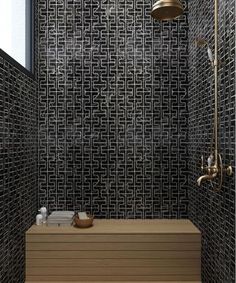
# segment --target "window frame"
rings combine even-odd
[[[26,58],[26,68],[22,65],[15,59],[2,49],[0,47],[0,56],[6,60],[15,67],[31,78],[35,80],[34,69],[34,64],[35,66],[34,57],[34,46],[35,48],[34,41],[34,20],[35,10],[34,12],[35,6],[35,1],[33,0],[28,0],[30,1],[26,1],[26,16],[27,14],[26,21],[26,31],[25,29],[26,35],[26,40],[25,51],[27,55]]]

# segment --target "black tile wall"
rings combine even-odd
[[[1,241],[0,283],[24,282],[24,233],[34,220],[37,203],[37,161],[39,180],[39,205],[46,205],[51,209],[71,209],[92,211],[97,217],[116,218],[182,218],[189,217],[203,233],[202,264],[203,283],[230,283],[235,281],[235,259],[234,254],[235,232],[235,177],[225,179],[223,189],[220,193],[214,193],[207,182],[200,189],[196,185],[196,180],[201,174],[199,163],[201,154],[207,157],[210,148],[213,96],[213,77],[205,49],[197,48],[194,42],[197,36],[206,38],[214,50],[213,25],[213,1],[201,0],[189,0],[189,25],[186,14],[174,22],[158,23],[149,17],[153,0],[111,0],[107,1],[89,0],[36,0],[36,56],[38,60],[35,72],[39,80],[39,101],[38,100],[36,83],[0,57],[0,209],[0,237]],[[219,49],[221,65],[219,98],[220,102],[220,146],[224,162],[235,166],[235,87],[234,83],[235,69],[235,0],[224,1],[220,0],[220,30]],[[39,120],[37,125],[37,102],[39,102]],[[37,143],[40,148],[37,159]],[[188,1],[182,1],[186,7]],[[37,140],[37,126],[39,136]]]
[[[187,108],[188,68],[187,62],[188,30],[186,14],[174,22],[161,24],[152,20],[150,14],[152,1],[136,0],[87,0],[83,1],[39,0],[38,10],[39,16],[39,70],[39,197],[40,205],[45,204],[51,209],[71,209],[92,211],[97,217],[116,218],[170,218],[187,217]]]
[[[0,256],[0,283],[19,283],[24,282],[24,233],[30,226],[34,220],[37,204],[37,146],[36,142],[37,138],[37,100],[36,83],[12,65],[6,60],[0,56]]]
[[[200,160],[201,154],[204,154],[206,160],[209,155],[211,139],[214,99],[213,87],[214,79],[205,48],[197,48],[194,41],[198,37],[202,37],[207,39],[214,51],[214,1],[204,0],[188,0],[189,8],[189,96],[188,102],[189,116],[189,144],[188,148],[189,152],[189,217],[200,229],[203,235],[202,262],[202,270],[203,282],[218,283],[235,283],[235,176],[225,178],[221,192],[217,193],[212,190],[211,185],[207,182],[203,184],[199,189],[196,184],[196,180],[202,173],[200,169]],[[220,152],[222,153],[223,163],[235,166],[235,0],[224,1],[220,0],[219,5],[219,58],[221,63],[219,85],[219,125]]]

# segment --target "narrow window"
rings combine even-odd
[[[12,58],[18,63],[31,72],[33,71],[33,6],[33,0],[0,0],[0,48],[5,52],[1,52],[4,57],[4,53]]]

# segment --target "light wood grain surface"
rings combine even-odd
[[[88,229],[80,229],[72,227],[60,227],[34,226],[26,233],[26,282],[55,282],[59,283],[72,282],[114,282],[133,283],[137,282],[142,283],[149,282],[158,283],[171,281],[172,283],[176,282],[200,282],[201,266],[200,262],[201,250],[201,235],[197,228],[188,220],[96,220],[93,227]]]
[[[182,283],[184,282],[182,281],[131,281],[133,282],[127,281],[112,281],[112,283]],[[94,281],[74,281],[74,283],[94,283]],[[41,283],[42,281],[27,281],[24,283]],[[202,283],[199,281],[186,281],[184,283]],[[43,281],[45,283],[58,283],[58,281]],[[96,283],[107,283],[107,281],[96,281]],[[72,281],[60,281],[60,283],[69,283]]]
[[[181,234],[200,234],[199,230],[188,220],[165,220],[161,219],[151,220],[105,220],[95,219],[93,227],[87,229],[83,229],[75,228],[71,226],[67,227],[42,226],[38,226],[34,225],[28,230],[27,234],[164,234],[168,233]]]

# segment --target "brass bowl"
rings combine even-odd
[[[80,228],[88,228],[92,226],[93,226],[93,224],[94,216],[88,215],[89,219],[79,219],[79,217],[77,216],[74,217],[74,226]]]

